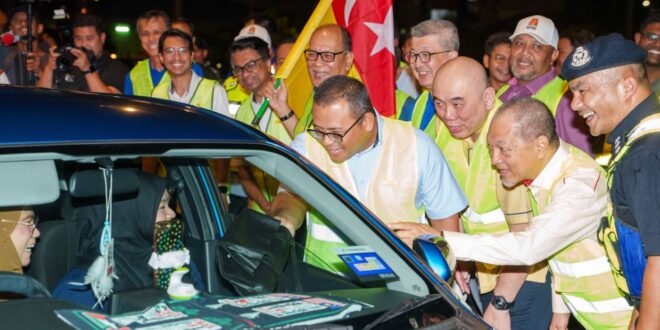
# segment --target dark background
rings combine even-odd
[[[76,1],[54,0],[47,2],[33,0],[35,8],[48,28],[55,30],[51,20],[53,8],[65,7],[71,16],[84,11],[102,16],[105,20],[107,33],[106,48],[115,53],[129,65],[144,57],[135,30],[135,21],[138,15],[150,9],[162,9],[172,17],[184,16],[194,23],[196,34],[207,39],[211,48],[210,60],[223,64],[223,69],[227,68],[227,47],[251,13],[266,12],[274,16],[278,24],[278,32],[274,39],[275,45],[279,40],[297,36],[317,4],[315,0],[283,0],[279,1],[257,0],[220,0],[216,1],[180,0],[164,0],[160,1],[144,0],[80,0]],[[460,53],[480,60],[483,50],[483,42],[490,33],[503,30],[512,31],[519,19],[534,14],[541,14],[552,19],[560,31],[572,27],[587,28],[597,35],[618,32],[629,38],[636,32],[641,21],[648,12],[659,0],[647,0],[648,7],[643,6],[643,0],[549,0],[543,1],[511,0],[394,0],[394,16],[400,31],[404,33],[414,24],[431,17],[431,12],[440,12],[444,9],[448,19],[454,21],[458,27],[461,43]],[[115,33],[114,26],[119,23],[132,27],[129,34]],[[0,0],[0,6],[6,10],[20,2],[15,0]]]

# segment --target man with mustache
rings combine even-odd
[[[552,64],[558,56],[557,50],[559,35],[552,20],[540,15],[533,15],[519,21],[513,34],[510,38],[512,42],[509,62],[514,78],[498,91],[497,97],[503,102],[526,96],[530,96],[544,103],[555,117],[558,134],[560,138],[593,156],[593,152],[588,131],[584,124],[576,119],[576,115],[570,107],[570,94],[567,94],[568,88],[567,82],[557,76]]]

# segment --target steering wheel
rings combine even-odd
[[[0,292],[16,293],[26,297],[27,298],[50,298],[51,296],[49,292],[40,282],[29,276],[11,272],[0,272]]]

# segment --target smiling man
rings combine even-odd
[[[524,231],[529,225],[531,210],[528,204],[526,190],[521,184],[508,189],[503,189],[498,174],[491,162],[486,139],[490,123],[501,103],[496,100],[494,88],[489,86],[484,68],[477,61],[464,57],[458,57],[447,62],[437,71],[432,91],[436,113],[441,120],[436,122],[436,143],[447,159],[448,163],[468,198],[469,208],[461,214],[462,227],[465,233],[474,235],[486,233],[497,234],[508,232]],[[484,319],[496,328],[531,329],[547,329],[551,319],[552,311],[547,303],[550,299],[550,284],[545,261],[530,267],[500,267],[483,263],[476,263],[476,274],[479,281],[480,292],[471,292],[465,282],[468,277],[465,263],[460,264],[455,279],[464,293],[472,293],[484,306]],[[494,297],[507,295],[510,287],[521,288],[512,294],[509,301],[516,303],[509,309],[496,309],[499,305],[490,303]],[[406,229],[406,224],[397,224],[395,228],[402,234]]]
[[[634,39],[638,46],[639,46],[648,52],[645,60],[647,75],[652,87],[653,91],[657,93],[660,92],[660,64],[660,12],[655,10],[650,12],[648,16],[641,24],[639,32],[635,33]]]
[[[193,41],[190,35],[180,30],[174,29],[163,32],[159,41],[159,59],[164,65],[171,80],[161,81],[154,89],[152,97],[170,100],[192,105],[210,110],[229,116],[227,96],[225,91],[217,81],[201,77],[192,70],[192,53]]]
[[[310,39],[309,48],[305,51],[305,55],[308,71],[312,84],[315,88],[328,78],[337,75],[348,75],[354,60],[354,55],[352,51],[352,41],[349,33],[345,28],[335,24],[327,24],[318,27],[313,33]],[[295,134],[297,135],[303,132],[309,125],[312,120],[312,105],[314,94],[313,92],[305,106],[305,110],[298,123],[295,128]]]
[[[469,235],[448,232],[442,233],[459,260],[472,260],[499,265],[531,265],[547,260],[553,276],[552,293],[552,307],[553,315],[550,329],[567,329],[570,313],[587,329],[625,329],[629,321],[632,309],[616,287],[609,263],[605,257],[605,249],[599,242],[596,233],[607,208],[607,185],[601,167],[585,153],[567,144],[556,135],[554,118],[544,104],[530,97],[524,97],[505,103],[497,112],[491,122],[487,137],[492,164],[496,167],[504,186],[511,187],[522,183],[527,187],[529,199],[533,210],[534,218],[526,231],[492,235]],[[495,306],[507,308],[519,288],[509,286],[495,302]]]
[[[444,20],[427,20],[418,24],[411,29],[411,50],[403,54],[404,60],[409,64],[416,80],[424,90],[416,100],[412,115],[410,120],[413,126],[427,133],[431,138],[435,138],[435,111],[430,93],[436,73],[441,66],[449,60],[458,56],[459,44],[458,30],[452,22]]]
[[[652,92],[643,63],[648,54],[629,40],[624,39],[620,34],[611,34],[597,39],[574,50],[569,56],[562,70],[562,74],[569,82],[574,95],[572,106],[586,121],[592,135],[609,134],[608,141],[612,146],[612,159],[608,167],[608,180],[612,210],[607,219],[608,226],[601,231],[614,271],[618,286],[634,304],[638,320],[634,316],[630,328],[653,329],[660,324],[660,224],[658,216],[660,212],[660,107],[656,94]]]
[[[313,128],[295,138],[291,146],[325,172],[366,206],[385,223],[404,221],[417,224],[416,229],[432,226],[438,230],[458,231],[458,213],[466,207],[465,197],[440,151],[425,134],[406,123],[381,117],[374,110],[365,86],[354,78],[338,75],[327,79],[316,88],[312,113]],[[346,246],[315,212],[311,212],[307,248],[327,262],[315,265],[340,272],[342,264],[332,248]],[[270,213],[293,233],[302,225],[308,207],[294,194],[283,191],[275,199]]]
[[[552,20],[540,15],[533,15],[519,21],[513,34],[510,38],[512,42],[509,62],[514,79],[498,91],[498,98],[503,102],[526,96],[531,96],[541,101],[548,107],[555,117],[558,135],[567,142],[592,155],[594,154],[587,128],[577,119],[575,114],[570,107],[570,95],[566,81],[558,76],[552,66],[558,55],[557,51],[559,35]]]
[[[509,38],[510,32],[501,31],[490,35],[485,42],[484,47],[484,53],[482,61],[483,65],[488,71],[488,75],[489,85],[497,91],[503,86],[507,84],[512,77],[509,65],[510,48],[511,42]]]
[[[170,29],[171,25],[169,16],[165,12],[158,10],[150,10],[139,17],[136,24],[136,29],[142,47],[149,58],[138,62],[134,68],[126,75],[124,83],[124,94],[128,95],[151,96],[153,89],[160,83],[162,79],[169,80],[164,66],[160,59],[159,44],[159,40],[162,33]],[[194,62],[193,69],[197,75],[203,76],[203,69]]]

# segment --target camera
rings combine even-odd
[[[69,17],[64,9],[55,9],[53,17],[59,37],[62,46],[57,48],[56,53],[60,54],[56,61],[57,70],[64,73],[70,73],[72,70],[72,65],[76,58],[70,51],[73,48],[72,35],[70,27]]]

